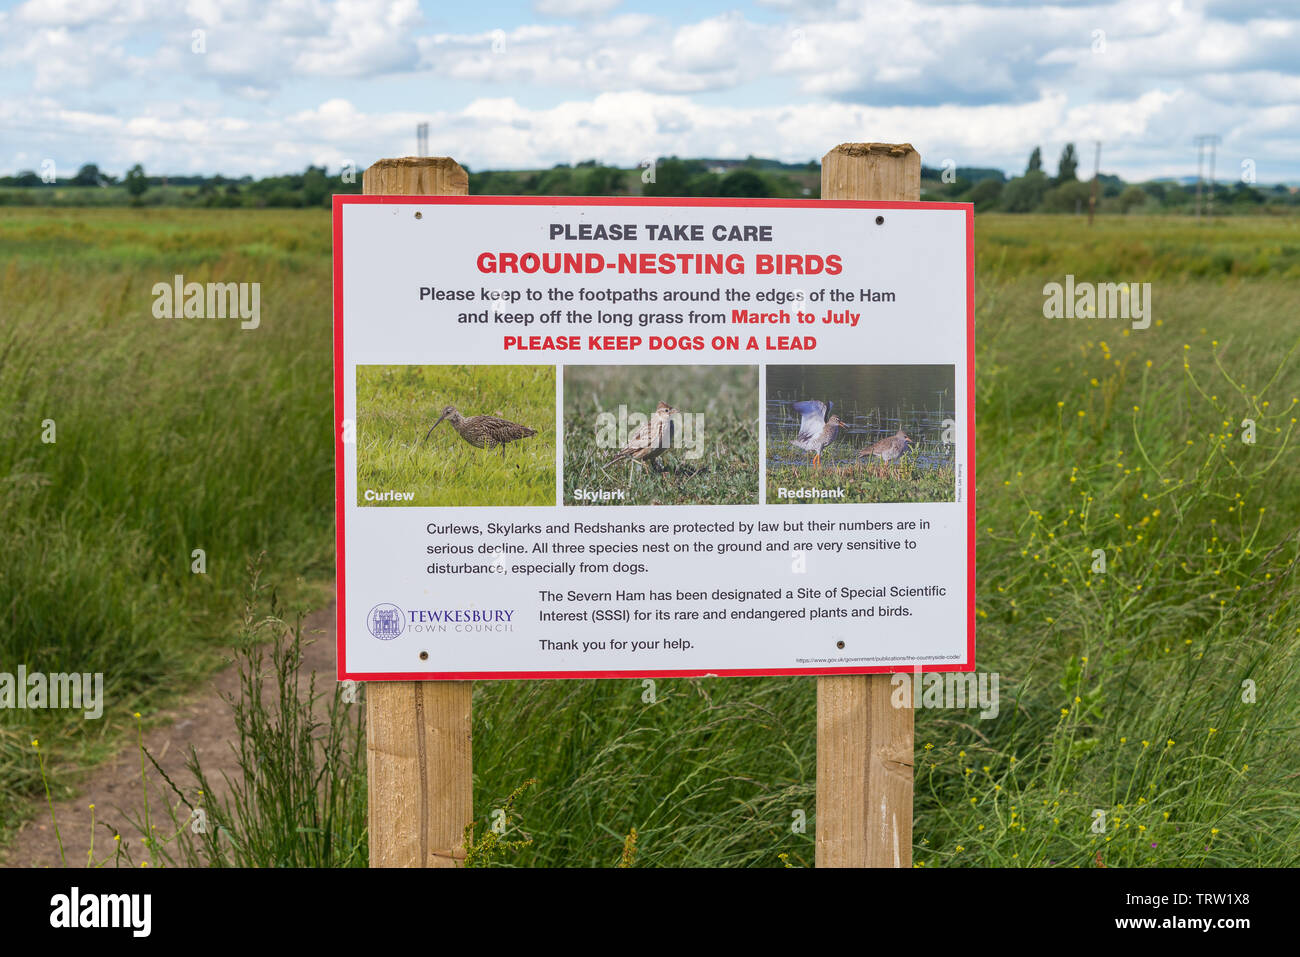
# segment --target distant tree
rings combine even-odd
[[[575,195],[573,168],[565,164],[558,164],[551,169],[540,174],[535,184],[527,191],[538,195]]]
[[[600,165],[594,165],[574,175],[576,191],[581,195],[596,196],[612,195],[623,191],[624,172],[618,168]]]
[[[1245,183],[1239,182],[1233,186],[1232,195],[1232,202],[1239,204],[1253,204],[1262,203],[1266,200],[1264,194],[1256,189]]]
[[[288,208],[302,207],[303,203],[302,196],[288,189],[278,188],[266,195],[264,202],[267,207]]]
[[[96,164],[85,164],[78,171],[71,181],[73,185],[82,186],[96,186],[100,185],[102,174]]]
[[[1143,205],[1147,202],[1148,194],[1142,187],[1135,185],[1129,185],[1121,194],[1119,198],[1120,205],[1124,213],[1129,213],[1132,209]]]
[[[959,176],[951,183],[945,184],[941,182],[939,186],[932,191],[937,195],[951,199],[959,196],[967,192],[972,186],[972,181],[963,177]]]
[[[124,181],[128,193],[138,202],[148,187],[147,177],[141,164],[137,163],[126,172]]]
[[[1049,189],[1043,196],[1040,206],[1043,211],[1050,212],[1067,213],[1082,212],[1087,208],[1091,191],[1091,184],[1073,180]]]
[[[1057,176],[1055,181],[1058,185],[1077,180],[1076,172],[1078,163],[1074,143],[1067,143],[1062,152],[1059,163]]]
[[[1169,184],[1165,189],[1162,200],[1162,204],[1166,207],[1181,207],[1190,204],[1192,192],[1178,184]]]
[[[707,176],[703,164],[698,161],[686,161],[673,157],[658,159],[653,167],[653,181],[645,182],[642,189],[643,194],[649,196],[685,196],[696,195],[693,191],[699,186],[701,174]]]
[[[17,173],[13,180],[14,185],[22,187],[38,186],[42,184],[41,178],[35,171],[29,170],[22,170]]]
[[[469,175],[470,193],[474,195],[517,195],[520,191],[520,178],[516,174],[493,171],[482,171]]]
[[[1004,186],[1001,197],[1001,207],[1010,212],[1031,212],[1038,208],[1051,184],[1046,174],[1038,169],[1021,177],[1014,178]]]
[[[327,203],[329,195],[329,187],[325,167],[309,166],[303,176],[303,204],[308,207],[319,206]]]
[[[765,197],[771,195],[767,182],[764,177],[749,169],[735,169],[721,178],[717,188],[717,195],[728,197]]]
[[[1036,146],[1030,155],[1026,170],[1026,174],[1041,171],[1042,165],[1042,161],[1041,148]]]
[[[995,207],[1004,189],[1004,181],[997,179],[983,179],[971,189],[968,197],[969,201],[975,204],[977,210],[986,210]]]

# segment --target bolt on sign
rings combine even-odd
[[[970,205],[916,202],[365,196],[334,197],[334,251],[339,677],[360,680],[840,674],[973,670],[974,662],[973,210]]]

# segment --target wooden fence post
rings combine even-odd
[[[816,861],[817,867],[910,867],[912,863],[912,828],[914,717],[912,709],[891,707],[891,675],[825,676],[818,679],[817,722]],[[920,157],[910,144],[847,143],[836,146],[822,160],[822,199],[919,200]]]
[[[424,681],[367,682],[367,754],[369,805],[369,850],[371,867],[453,867],[464,857],[464,829],[472,820],[471,682]],[[364,194],[421,195],[467,195],[468,175],[458,163],[447,157],[407,158],[378,160],[363,175]]]

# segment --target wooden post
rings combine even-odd
[[[370,867],[453,867],[464,857],[464,829],[472,820],[471,682],[424,681],[370,682],[366,687]],[[363,174],[364,194],[423,195],[467,195],[468,175],[458,163],[446,157],[380,159]]]
[[[912,863],[912,827],[914,718],[912,708],[898,709],[891,706],[892,683],[889,675],[819,677],[818,681],[817,724],[816,865],[820,867],[910,867]],[[910,144],[848,143],[835,147],[822,160],[822,199],[889,200],[919,200],[920,157]]]

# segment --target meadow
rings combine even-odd
[[[555,370],[553,366],[358,366],[357,371],[357,504],[362,506],[525,505],[555,505]],[[474,447],[457,434],[450,420],[438,422],[445,405],[455,406],[463,416],[492,415],[533,428],[538,434],[490,450]],[[366,501],[366,491],[381,493],[392,491],[414,495],[399,501]]]
[[[752,366],[566,366],[564,372],[564,502],[577,505],[576,489],[623,494],[623,499],[581,500],[583,504],[649,505],[654,504],[752,504],[758,502],[758,368]],[[681,412],[681,434],[649,470],[630,460],[609,461],[623,445],[610,439],[619,434],[626,440],[662,400]],[[622,428],[604,435],[605,423],[622,424]]]
[[[1000,675],[1000,715],[920,708],[916,714],[914,858],[917,866],[1294,866],[1300,863],[1300,667],[1300,589],[1300,477],[1295,446],[1300,404],[1300,218],[1260,217],[1198,225],[1184,218],[1101,217],[1091,230],[1078,217],[976,217],[978,667]],[[301,604],[328,602],[333,570],[329,219],[323,211],[0,210],[0,669],[104,670],[109,704],[99,723],[50,712],[0,712],[0,835],[44,810],[36,737],[53,792],[66,795],[83,767],[129,739],[175,693],[193,685],[249,627],[243,597],[247,562],[267,551],[266,584]],[[475,862],[511,866],[811,866],[815,815],[815,681],[787,679],[657,680],[652,695],[636,680],[477,683],[474,693],[475,808],[481,835],[494,808],[508,807],[512,847],[476,848]],[[273,733],[254,721],[240,746],[257,755],[236,815],[249,835],[303,835],[290,849],[249,841],[238,863],[359,864],[366,859],[358,792],[277,790],[255,765],[268,759],[298,782],[304,736]],[[152,318],[149,287],[182,271],[187,278],[263,282],[262,325]],[[1139,331],[1113,320],[1043,318],[1043,285],[1071,273],[1081,280],[1152,282],[1153,324]],[[614,400],[702,411],[651,381],[619,394],[569,388],[578,421]],[[758,415],[751,398],[705,463],[754,461]],[[340,727],[325,770],[332,781],[364,782],[364,749]],[[41,442],[45,419],[56,420],[57,442]],[[205,549],[206,573],[193,572],[193,549]],[[740,478],[726,479],[720,496],[740,494]],[[332,849],[317,844],[336,827]]]
[[[330,239],[325,215],[256,217],[224,212],[6,209],[0,212],[0,643],[0,670],[103,672],[107,705],[100,721],[82,721],[63,712],[0,711],[0,837],[30,813],[26,798],[41,787],[30,741],[42,741],[60,794],[81,766],[111,752],[132,731],[132,713],[148,714],[221,662],[236,628],[231,599],[244,588],[249,558],[266,548],[274,555],[280,596],[320,601],[332,574],[332,488]],[[237,320],[155,319],[151,287],[178,274],[191,281],[230,280],[262,283],[261,327],[244,331]]]

